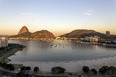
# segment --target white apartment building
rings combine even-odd
[[[93,37],[93,36],[89,37],[86,37],[83,39],[91,42],[97,42],[98,41],[100,37],[96,36]]]
[[[7,37],[0,37],[0,48],[5,47],[9,46],[8,45],[8,42]]]

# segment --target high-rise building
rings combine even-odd
[[[110,31],[106,31],[106,36],[110,36]]]
[[[0,37],[0,48],[3,47],[7,47],[8,45],[8,41],[6,37]]]

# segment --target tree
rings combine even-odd
[[[31,67],[29,66],[28,66],[24,68],[26,69],[25,70],[29,71],[30,69],[31,71]]]
[[[15,68],[12,64],[10,67],[11,72],[12,71],[16,70],[15,69]]]
[[[89,67],[87,66],[83,66],[82,70],[83,70],[84,73],[88,73],[89,71]]]
[[[6,69],[6,65],[8,65],[6,63],[2,63],[1,66],[2,67],[5,69]]]
[[[15,68],[14,68],[13,64],[6,64],[6,69],[12,71],[14,71]]]
[[[26,70],[25,67],[26,66],[22,66],[20,69],[21,72],[24,72]]]
[[[66,69],[65,69],[61,67],[53,67],[51,70],[53,74],[60,74],[65,73]]]
[[[8,69],[12,71],[14,71],[15,68],[14,68],[13,64],[6,64],[8,65]]]
[[[17,77],[23,77],[25,75],[24,72],[18,72],[16,76]]]
[[[108,72],[109,71],[109,67],[108,66],[104,66],[99,69],[99,73],[104,74]]]
[[[3,63],[2,62],[1,67],[8,70],[13,71],[15,70],[15,66],[14,68],[13,64],[9,64]]]
[[[93,74],[97,74],[97,70],[95,69],[91,69],[91,71]]]
[[[113,74],[114,73],[116,72],[116,67],[112,66],[110,66],[109,69],[109,73]]]
[[[39,71],[39,67],[35,67],[34,70],[35,74],[36,73]]]
[[[29,77],[29,74],[25,74],[24,77]]]

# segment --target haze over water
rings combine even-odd
[[[75,61],[84,60],[95,59],[107,57],[115,56],[116,54],[115,48],[108,48],[100,46],[94,45],[79,44],[75,42],[61,41],[46,42],[40,41],[19,41],[9,40],[9,43],[16,43],[26,45],[26,48],[21,51],[19,51],[13,55],[8,58],[12,60],[11,61],[28,62],[48,62],[65,61]]]

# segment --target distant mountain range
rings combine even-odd
[[[25,26],[23,26],[20,30],[18,34],[19,35],[9,36],[12,37],[23,37],[27,38],[25,37],[30,38],[55,38],[55,36],[50,32],[46,30],[37,31],[33,33],[29,32],[28,28]]]
[[[36,39],[41,38],[55,38],[55,36],[53,35],[54,34],[46,30],[37,31],[33,33],[29,32],[28,28],[25,26],[23,26],[20,30],[17,35],[9,36],[12,37],[22,37],[27,38],[25,37],[30,38],[38,38]],[[61,37],[74,38],[83,38],[87,36],[97,36],[101,37],[106,38],[106,35],[102,33],[92,30],[82,29],[76,29],[78,30],[73,30],[72,32],[62,35],[59,36]],[[114,38],[115,40],[116,36],[115,35],[111,35],[111,36],[107,38]]]
[[[98,32],[97,32],[93,30],[82,29],[78,29],[76,30],[75,30],[71,32],[60,36],[61,37],[74,38],[82,38],[86,36],[94,36],[105,37],[105,34]]]

